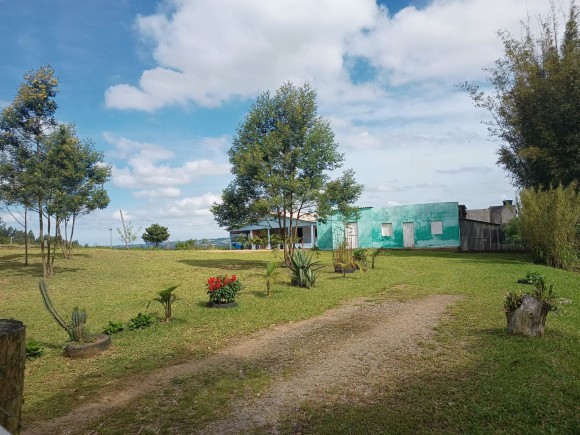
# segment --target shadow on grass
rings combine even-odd
[[[195,259],[179,260],[179,262],[193,267],[198,267],[202,268],[215,269],[242,270],[257,268],[264,269],[269,260],[243,259],[245,258],[223,258],[219,259],[215,258],[203,259]]]
[[[511,253],[493,252],[478,252],[436,251],[424,250],[402,249],[391,249],[388,254],[382,257],[385,261],[389,256],[396,257],[411,257],[416,258],[421,257],[437,259],[437,258],[457,260],[468,263],[499,263],[503,264],[508,263],[514,264],[529,263],[532,259],[524,252]]]

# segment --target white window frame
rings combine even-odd
[[[392,237],[393,233],[393,224],[391,223],[382,223],[381,226],[381,236],[384,237]]]
[[[431,234],[434,235],[442,235],[443,233],[443,222],[439,220],[437,221],[431,221]]]

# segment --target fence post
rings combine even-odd
[[[2,426],[10,433],[15,434],[19,433],[20,425],[21,408],[23,395],[25,361],[26,357],[25,344],[25,326],[21,321],[10,319],[0,319],[0,426]]]

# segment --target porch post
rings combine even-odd
[[[313,248],[317,245],[315,245],[314,232],[314,224],[311,224],[310,228],[311,232],[311,248]]]
[[[270,229],[268,226],[267,231],[268,242],[267,245],[267,249],[271,249],[270,234]]]

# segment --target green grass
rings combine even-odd
[[[432,294],[459,294],[465,296],[437,328],[437,351],[408,361],[411,377],[402,385],[378,385],[373,399],[365,403],[337,404],[306,403],[297,411],[290,411],[283,432],[323,433],[458,432],[487,433],[570,433],[579,432],[580,374],[580,275],[528,263],[525,256],[513,254],[468,254],[400,251],[378,259],[375,270],[347,275],[346,279],[332,271],[330,253],[322,253],[320,259],[327,265],[313,289],[290,288],[285,271],[278,275],[271,298],[265,296],[265,281],[260,276],[273,253],[80,249],[71,261],[56,259],[56,276],[49,280],[50,294],[58,311],[67,318],[75,304],[87,310],[89,328],[99,333],[110,320],[126,322],[140,312],[151,312],[162,318],[161,304],[146,305],[160,290],[182,283],[175,293],[184,300],[175,302],[172,323],[158,323],[151,328],[114,334],[112,349],[94,359],[68,360],[62,356],[62,347],[67,337],[44,309],[38,289],[41,266],[37,255],[26,268],[20,251],[0,249],[0,318],[16,318],[25,322],[28,337],[37,341],[46,349],[43,357],[27,362],[25,389],[24,423],[58,416],[87,401],[93,401],[101,392],[123,387],[124,378],[145,374],[157,368],[212,354],[233,339],[271,325],[313,317],[349,298],[364,297],[409,300]],[[243,381],[230,369],[178,379],[165,389],[136,401],[129,408],[107,417],[114,434],[138,430],[187,431],[215,418],[214,410],[224,408],[230,399],[264,387],[271,378],[266,366],[249,367]],[[515,282],[529,271],[542,273],[560,296],[574,300],[560,316],[549,315],[543,340],[506,336],[502,305],[505,292],[522,288]],[[237,274],[247,287],[239,295],[239,308],[227,310],[206,309],[205,281],[214,274]],[[162,428],[153,423],[164,410]]]

